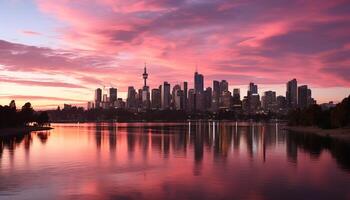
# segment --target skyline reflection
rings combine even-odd
[[[41,199],[45,196],[55,196],[59,198],[90,199],[122,198],[137,199],[226,199],[231,197],[249,199],[265,198],[270,199],[295,199],[299,195],[308,194],[311,199],[347,199],[350,194],[346,188],[340,189],[336,185],[350,185],[350,148],[348,143],[305,134],[290,134],[278,124],[243,123],[229,122],[192,122],[186,123],[113,123],[61,124],[54,124],[54,130],[21,135],[14,137],[0,137],[0,198],[25,197],[29,195],[35,199]],[[275,196],[276,187],[279,187],[279,195]],[[297,188],[300,193],[289,193]],[[309,190],[315,191],[310,195]],[[69,183],[75,182],[74,186]]]

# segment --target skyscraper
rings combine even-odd
[[[205,110],[209,110],[211,108],[212,102],[212,89],[211,87],[207,87],[205,91],[204,90],[205,105]]]
[[[232,102],[234,107],[239,108],[237,107],[241,107],[242,101],[241,103],[240,93],[240,89],[238,88],[234,88],[233,93],[233,100]]]
[[[170,91],[170,84],[168,82],[164,82],[162,87],[161,94],[161,106],[162,110],[168,110],[170,107],[170,96],[171,98]]]
[[[173,109],[176,110],[181,110],[183,106],[183,90],[182,92],[181,87],[180,85],[176,85],[173,87],[172,96],[172,101]]]
[[[195,111],[196,107],[196,99],[195,90],[193,89],[189,89],[188,94],[188,111],[193,112]]]
[[[151,105],[152,109],[160,109],[161,107],[161,93],[160,89],[152,89],[152,94],[151,101],[152,101]]]
[[[99,88],[98,87],[95,91],[95,106],[96,108],[100,108],[101,107],[102,97],[102,90]]]
[[[129,86],[128,88],[127,101],[127,108],[136,108],[136,92],[133,86]]]
[[[249,85],[248,92],[251,94],[258,94],[258,86],[255,84],[251,82]]]
[[[223,93],[228,91],[228,82],[226,80],[222,80],[220,83],[219,88],[220,86],[220,94],[218,95],[222,95]]]
[[[305,108],[307,108],[309,104],[307,103],[310,102],[309,97],[309,90],[307,85],[303,85],[298,87],[298,107],[302,109]]]
[[[286,99],[288,108],[292,109],[297,108],[298,103],[297,100],[297,81],[298,80],[294,79],[288,82],[287,83]]]
[[[276,92],[272,91],[266,91],[265,93],[264,91],[264,96],[262,98],[262,106],[265,111],[275,111],[277,106],[276,99]]]
[[[212,102],[211,105],[211,110],[214,112],[218,111],[219,106],[220,90],[220,82],[215,80],[213,82]]]
[[[111,106],[113,106],[117,99],[117,88],[113,88],[113,87],[109,89],[109,99]]]
[[[188,98],[188,84],[185,80],[185,82],[183,82],[183,109],[186,110],[187,110]]]
[[[204,84],[203,75],[198,73],[197,70],[194,75],[194,85],[195,93],[202,93],[204,90]]]

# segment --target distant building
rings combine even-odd
[[[303,85],[298,87],[298,107],[302,109],[308,107],[308,89],[307,85]]]
[[[151,108],[157,110],[161,108],[161,93],[160,89],[152,89],[151,100],[152,101],[151,104]]]
[[[258,86],[255,84],[251,82],[249,85],[248,92],[248,93],[253,94],[258,94]]]
[[[219,85],[220,89],[220,95],[224,94],[223,93],[228,91],[228,82],[226,80],[222,80],[220,83],[220,87]]]
[[[196,98],[195,91],[194,89],[190,89],[188,93],[188,111],[190,112],[194,112],[196,108]]]
[[[185,80],[185,82],[183,82],[183,109],[186,110],[187,110],[188,98],[188,84]]]
[[[129,86],[128,89],[127,100],[126,105],[128,109],[132,109],[137,108],[136,99],[136,94],[137,94],[133,86]]]
[[[100,108],[101,107],[102,97],[102,89],[98,88],[95,90],[95,106],[96,108]]]
[[[251,94],[249,97],[249,110],[251,113],[255,113],[259,110],[261,105],[260,98],[259,94]]]
[[[170,102],[171,98],[170,91],[170,84],[168,82],[164,82],[162,87],[161,94],[161,106],[162,110],[168,110],[170,107]]]
[[[181,87],[180,85],[176,85],[173,87],[172,94],[172,101],[173,109],[176,110],[182,110],[183,106],[183,90],[182,92]]]
[[[147,81],[148,75],[146,67],[146,65],[145,63],[144,72],[142,75],[144,80],[144,85],[141,92],[141,101],[142,109],[145,110],[149,109],[150,107],[150,95],[149,86],[147,86]]]
[[[210,109],[212,105],[212,89],[211,87],[207,87],[205,91],[204,92],[204,102],[205,110],[210,110]]]
[[[264,96],[262,98],[262,108],[266,111],[276,111],[277,107],[276,96],[276,92],[272,91],[266,91],[265,93],[264,91]]]
[[[220,82],[215,80],[214,79],[213,84],[212,98],[211,102],[212,100],[211,107],[211,111],[213,112],[217,112],[219,108],[220,100],[221,93],[220,92]]]
[[[288,82],[287,83],[287,87],[286,96],[287,106],[289,109],[293,109],[297,108],[298,103],[297,90],[297,81],[298,80],[294,79]]]
[[[94,108],[94,102],[90,101],[87,103],[87,110],[95,109]]]
[[[115,101],[116,103],[117,97],[117,89],[112,87],[113,88],[109,88],[109,101],[112,107],[113,106],[114,106]]]
[[[126,105],[122,98],[118,98],[116,102],[116,108],[121,109],[125,109]]]
[[[287,104],[286,99],[284,96],[277,96],[276,99],[277,107],[278,111],[283,111],[287,108]]]
[[[202,74],[200,74],[196,71],[194,74],[194,85],[195,93],[203,93],[204,89],[204,78]]]
[[[242,102],[241,103],[240,93],[240,89],[238,88],[234,88],[233,93],[233,106],[237,107],[241,106]]]
[[[221,98],[222,98],[222,104],[220,105],[220,109],[228,110],[231,109],[232,105],[232,99],[231,92],[227,91],[223,91]]]

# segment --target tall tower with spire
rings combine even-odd
[[[142,91],[142,108],[146,110],[149,109],[150,105],[150,97],[149,86],[147,86],[147,81],[148,75],[146,67],[146,62],[144,68],[144,73],[142,74],[144,81],[144,85]]]
[[[144,87],[148,86],[147,85],[146,83],[148,76],[148,75],[146,67],[146,63],[145,63],[143,76],[144,82]]]

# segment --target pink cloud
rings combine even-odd
[[[42,12],[58,19],[66,25],[58,31],[62,40],[62,49],[52,49],[0,41],[0,65],[11,71],[38,71],[49,74],[67,75],[86,87],[116,86],[122,91],[126,91],[127,85],[142,86],[141,74],[144,61],[148,63],[150,73],[149,80],[151,87],[156,87],[165,80],[173,84],[186,80],[192,83],[194,67],[198,64],[200,72],[205,75],[207,86],[211,85],[213,79],[226,79],[233,85],[246,85],[250,80],[262,84],[283,84],[291,78],[296,78],[301,82],[317,87],[350,87],[350,80],[346,77],[350,74],[349,61],[349,52],[350,16],[344,9],[350,6],[347,0],[309,2],[301,1],[265,1],[263,5],[257,1],[240,1],[233,3],[227,0],[209,1],[166,0],[136,1],[114,1],[110,0],[92,1],[73,1],[61,0],[53,1],[37,0],[37,5]]]
[[[22,30],[21,33],[25,35],[34,36],[41,35],[41,33],[29,30]]]

